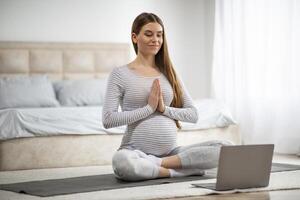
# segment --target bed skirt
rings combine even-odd
[[[58,136],[36,137],[11,139],[10,140],[0,141],[0,171],[48,168],[70,167],[100,165],[111,165],[111,158],[120,145],[121,141],[123,135],[62,135]],[[241,138],[238,126],[236,125],[231,125],[227,127],[193,131],[182,131],[178,132],[178,145],[187,145],[210,140],[228,140],[236,144],[241,144]]]

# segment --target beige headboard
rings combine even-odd
[[[50,78],[54,80],[67,79],[74,79],[97,78],[105,76],[115,67],[128,63],[130,58],[130,45],[123,43],[65,43],[25,42],[0,42],[0,77],[7,76],[42,74],[48,74]]]

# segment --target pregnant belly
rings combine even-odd
[[[171,150],[177,146],[176,142],[177,138],[177,128],[174,120],[160,114],[154,115],[148,117],[133,124],[128,127],[130,132],[132,133],[131,137],[131,141],[134,147],[148,154],[152,154],[158,156],[169,153]]]

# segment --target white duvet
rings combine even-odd
[[[22,137],[45,136],[67,134],[121,134],[125,132],[126,127],[124,126],[109,129],[105,129],[102,124],[102,107],[62,107],[40,108],[26,108],[6,109],[0,110],[0,140]],[[224,127],[235,123],[228,109],[224,104],[212,99],[204,99],[195,102],[199,115],[199,121],[195,124],[182,122],[182,131],[196,130],[220,127]]]

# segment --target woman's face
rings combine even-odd
[[[138,52],[143,54],[144,55],[156,55],[160,49],[162,45],[163,41],[163,30],[162,26],[158,23],[154,22],[155,23],[149,23],[143,26],[138,35],[132,32],[132,36],[133,42],[137,44],[138,48]]]

